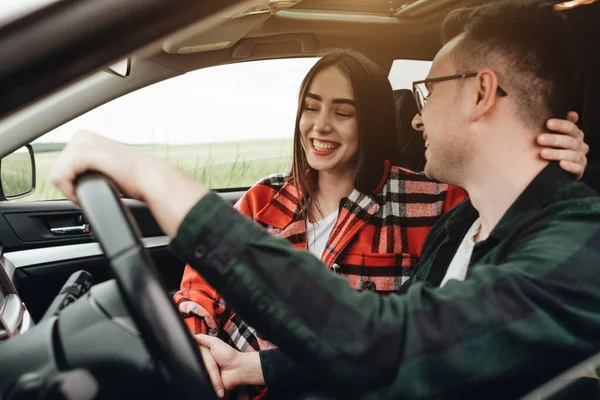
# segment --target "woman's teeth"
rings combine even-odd
[[[313,139],[313,145],[316,150],[321,151],[326,151],[333,150],[340,146],[339,144],[335,144],[330,142],[324,142],[320,141],[317,139]]]

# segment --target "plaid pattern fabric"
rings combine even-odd
[[[405,295],[381,296],[348,289],[346,280],[327,271],[311,255],[293,249],[286,243],[265,233],[234,212],[217,195],[209,194],[194,207],[183,222],[175,239],[171,244],[173,251],[203,273],[245,320],[281,347],[289,357],[336,388],[348,391],[350,397],[374,391],[372,398],[467,398],[506,399],[520,398],[528,391],[600,351],[600,236],[600,200],[598,194],[582,183],[575,181],[555,163],[550,163],[509,208],[486,240],[475,246],[465,282],[449,281],[442,289],[437,287],[466,232],[478,215],[468,200],[440,218],[428,238],[412,284]],[[202,245],[202,255],[194,250]]]
[[[341,201],[339,214],[321,258],[326,267],[344,276],[352,288],[386,294],[398,291],[403,283],[407,281],[419,256],[426,237],[438,217],[451,208],[465,199],[465,193],[461,189],[432,181],[424,176],[389,164],[379,186],[372,194],[365,194],[355,190]],[[216,335],[240,351],[257,351],[275,347],[271,343],[263,339],[228,307],[222,297],[191,267],[187,265],[181,284],[181,290],[175,294],[174,298],[187,324],[194,333],[205,333]],[[297,249],[307,249],[306,223],[301,216],[297,187],[290,183],[288,174],[276,174],[267,177],[252,187],[235,206],[241,213],[251,218],[270,233],[288,240]]]

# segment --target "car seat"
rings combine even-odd
[[[415,130],[412,126],[412,121],[417,112],[417,106],[412,91],[407,89],[400,89],[394,91],[397,109],[397,124],[396,128],[397,132],[398,146],[397,156],[391,159],[392,164],[400,166],[411,170],[417,172],[423,171],[425,164],[425,144],[422,133]]]

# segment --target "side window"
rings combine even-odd
[[[165,159],[213,189],[241,188],[250,186],[266,175],[289,170],[291,165],[292,143],[298,93],[302,79],[318,58],[304,58],[247,62],[202,69],[152,85],[109,102],[49,132],[32,143],[36,159],[37,188],[34,194],[23,199],[29,201],[61,199],[63,195],[50,183],[49,176],[53,163],[61,150],[77,130],[86,129],[135,146],[154,155]]]
[[[388,77],[394,90],[403,89],[408,89],[412,90],[412,85],[413,81],[423,80],[427,77],[432,63],[431,61],[414,60],[395,60],[393,63]]]

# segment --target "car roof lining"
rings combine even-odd
[[[188,72],[208,67],[240,62],[268,59],[295,57],[313,57],[330,48],[341,47],[350,47],[365,54],[388,72],[394,59],[431,60],[441,45],[439,26],[444,15],[415,22],[406,22],[393,17],[386,17],[395,23],[367,22],[361,23],[361,29],[357,31],[355,22],[325,19],[320,21],[308,20],[289,15],[286,10],[261,21],[251,30],[230,47],[213,51],[184,54],[176,54],[158,50],[151,57],[156,61],[172,69],[183,72]],[[201,37],[190,32],[190,36],[181,39],[177,43],[192,46],[194,37]],[[167,44],[172,49],[178,45],[172,41]],[[394,38],[388,41],[380,38]],[[211,37],[209,33],[203,37]]]
[[[449,10],[457,6],[457,2],[440,2],[438,7],[424,16],[406,18],[389,15],[385,16],[343,12],[327,12],[302,6],[304,0],[292,8],[269,15],[256,15],[225,21],[225,25],[197,35],[191,30],[188,37],[181,38],[177,41],[166,41],[163,47],[166,51],[159,52],[153,57],[171,68],[183,71],[190,71],[212,65],[270,58],[313,56],[331,47],[351,47],[364,53],[371,58],[382,60],[382,65],[390,65],[394,59],[410,59],[431,60],[441,45],[439,33],[442,20]],[[232,42],[226,48],[214,51],[204,51],[188,54],[177,54],[177,49],[183,47],[205,46],[210,49],[211,41],[214,45],[224,41]],[[464,0],[458,4],[470,5],[484,0]],[[263,45],[269,42],[269,47]]]

